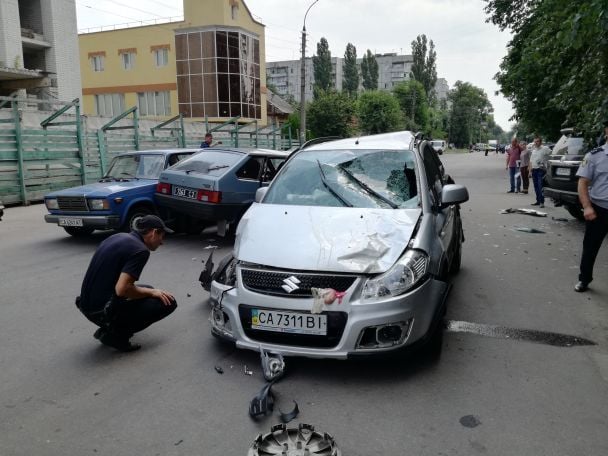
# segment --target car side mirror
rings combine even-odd
[[[260,203],[264,197],[267,192],[269,187],[265,186],[267,187],[261,187],[256,190],[255,197],[255,201],[256,203]]]
[[[462,185],[456,184],[448,184],[443,187],[441,193],[441,207],[447,207],[451,205],[459,204],[468,201],[469,197],[468,191],[466,187]]]

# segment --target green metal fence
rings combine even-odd
[[[199,147],[204,138],[204,134],[186,136],[181,114],[150,129],[150,134],[141,134],[136,107],[129,109],[95,131],[85,131],[82,124],[79,100],[61,102],[44,100],[45,104],[60,105],[59,109],[52,115],[40,123],[40,128],[24,128],[21,117],[20,104],[31,104],[33,100],[11,97],[0,97],[0,108],[11,115],[0,118],[0,199],[6,204],[28,204],[33,201],[39,201],[50,191],[96,181],[104,175],[113,157],[122,152],[128,151],[167,148]],[[239,123],[239,118],[234,118],[220,125],[212,125],[205,121],[205,131],[211,131],[220,138],[224,146],[235,147],[253,147],[286,150],[298,144],[292,140],[291,131],[281,126],[257,129],[257,123]],[[73,114],[69,120],[61,120],[64,114]]]

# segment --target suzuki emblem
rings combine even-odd
[[[291,276],[283,280],[284,285],[282,285],[282,287],[287,293],[291,293],[294,291],[299,289],[299,288],[298,284],[302,283],[294,276]]]

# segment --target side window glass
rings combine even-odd
[[[424,151],[424,164],[427,181],[431,191],[432,191],[435,202],[439,201],[439,195],[441,194],[442,184],[442,174],[440,169],[434,156],[434,152],[431,147],[427,145]]]
[[[269,182],[273,180],[279,169],[280,165],[283,161],[283,159],[266,158],[264,170],[262,176],[262,182]]]
[[[190,156],[191,156],[191,154],[178,153],[169,155],[168,161],[168,165],[166,166],[172,166],[182,160]]]
[[[258,180],[260,176],[260,172],[262,168],[263,161],[263,157],[250,157],[241,167],[236,173],[236,175],[239,179],[254,180]]]

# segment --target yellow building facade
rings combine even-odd
[[[257,120],[263,126],[266,122],[266,85],[264,25],[254,20],[243,0],[184,0],[184,21],[80,34],[79,40],[83,98],[82,102],[84,114],[114,117],[136,105],[140,116],[167,119],[182,113],[186,119],[200,120],[206,117],[212,122],[220,122],[238,116],[244,121]]]

